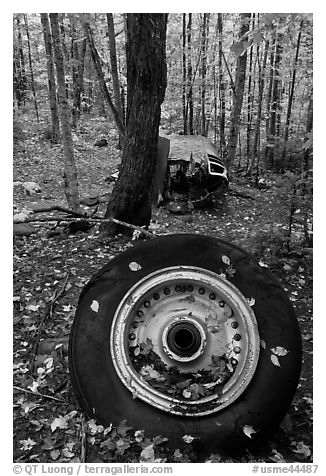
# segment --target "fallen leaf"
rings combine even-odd
[[[222,255],[222,259],[221,257],[223,263],[227,265],[230,265],[231,263],[230,258],[228,256],[224,255]]]
[[[271,349],[271,352],[276,355],[279,356],[284,356],[288,354],[286,353],[290,352],[283,347],[278,346],[276,347]]]
[[[273,354],[271,356],[271,360],[274,365],[280,367],[281,367],[280,363],[277,356]]]
[[[21,449],[25,451],[28,451],[33,448],[36,444],[37,443],[30,438],[26,439],[28,440],[20,440],[21,445]]]
[[[93,299],[91,306],[90,306],[93,311],[97,313],[98,313],[99,309],[99,305],[98,301],[94,300]]]
[[[141,461],[150,462],[154,462],[155,459],[154,446],[153,444],[150,445],[144,448],[140,454],[140,459]]]
[[[53,461],[56,461],[60,455],[60,451],[58,450],[53,450],[50,452],[50,456]]]
[[[129,265],[130,270],[133,271],[137,271],[141,269],[142,269],[141,265],[136,262],[131,262]]]
[[[257,433],[252,426],[246,425],[244,426],[243,427],[243,431],[246,436],[250,438],[251,438],[251,435]]]
[[[189,435],[184,435],[183,438],[184,442],[188,444],[192,443],[193,442],[195,438],[193,436]]]
[[[250,307],[251,305],[251,307],[255,305],[255,298],[251,297],[252,298],[247,298],[247,300]]]
[[[297,443],[297,445],[295,449],[293,449],[293,452],[300,454],[307,458],[311,455],[311,452],[310,447],[304,444],[302,440],[301,442]]]
[[[54,419],[52,423],[51,424],[51,431],[54,432],[57,428],[61,429],[65,429],[68,428],[68,422],[66,418],[62,416],[59,417]]]
[[[269,266],[261,260],[259,262],[259,266],[263,267],[264,268],[268,268]]]

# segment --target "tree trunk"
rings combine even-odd
[[[163,101],[166,87],[166,60],[165,55],[167,14],[127,14],[127,43],[126,47],[127,61],[127,105],[126,130],[120,174],[112,193],[112,197],[108,205],[105,216],[107,218],[115,218],[139,226],[148,226],[151,218],[151,193],[157,154],[158,133],[160,118],[161,105]],[[106,229],[109,233],[114,233],[119,230],[115,224]]]
[[[52,143],[58,143],[60,139],[60,130],[58,110],[56,91],[56,84],[54,70],[52,41],[48,15],[47,13],[41,13],[41,23],[42,23],[45,48],[47,64],[48,86],[50,107],[51,112],[52,128]]]
[[[206,103],[206,84],[207,62],[207,43],[209,23],[209,14],[205,13],[203,15],[203,19],[201,37],[202,44],[201,47],[202,51],[201,72],[201,135],[206,136],[208,133],[206,121],[206,107],[205,109]]]
[[[72,128],[75,129],[79,120],[80,116],[81,100],[81,95],[79,73],[80,72],[79,63],[80,62],[78,44],[76,36],[76,29],[75,25],[73,21],[71,21],[71,52],[70,56],[72,65],[71,64],[72,76],[73,95],[72,116]]]
[[[190,13],[188,14],[187,37],[187,65],[188,63],[187,72],[187,86],[188,91],[187,96],[187,110],[189,113],[189,135],[193,135],[194,131],[193,126],[193,117],[194,113],[193,108],[193,102],[192,75],[191,47],[192,25],[192,14]]]
[[[125,132],[125,128],[120,116],[112,101],[110,94],[106,85],[102,67],[101,60],[95,45],[93,38],[93,34],[89,23],[85,22],[84,24],[84,28],[86,35],[87,40],[90,47],[92,57],[96,70],[100,86],[102,90],[103,95],[112,113],[114,118],[120,135],[124,137]]]
[[[260,132],[261,117],[263,100],[263,96],[265,79],[265,75],[269,44],[269,41],[266,41],[265,45],[263,61],[262,67],[259,61],[258,67],[259,69],[259,75],[258,84],[259,82],[258,91],[258,96],[257,115],[254,132],[253,146],[247,171],[249,175],[251,172],[258,154],[258,144]]]
[[[248,82],[247,99],[247,136],[246,140],[247,150],[247,169],[249,165],[250,151],[251,126],[252,120],[253,97],[252,89],[251,87],[252,85],[252,73],[253,53],[253,46],[250,47],[249,60]],[[254,30],[255,26],[255,13],[252,16],[252,24],[251,29]],[[258,51],[259,53],[259,48]]]
[[[54,13],[50,13],[50,19],[53,42],[53,48],[57,74],[58,93],[59,103],[59,109],[61,124],[63,143],[64,167],[64,188],[67,201],[69,206],[72,210],[77,211],[79,207],[79,198],[77,176],[77,171],[75,162],[70,120],[70,113],[66,95],[65,80],[63,56],[58,19],[58,14]]]
[[[27,86],[27,80],[26,75],[25,60],[23,46],[21,30],[20,23],[20,18],[18,13],[16,16],[17,31],[18,39],[18,47],[19,69],[19,77],[20,75],[19,87],[22,101],[25,105]]]
[[[182,70],[183,74],[182,89],[182,99],[183,121],[183,132],[185,136],[187,133],[187,111],[186,107],[187,95],[187,75],[186,52],[186,15],[187,14],[183,13],[183,20],[182,43]]]
[[[271,106],[270,124],[269,131],[269,144],[267,160],[268,160],[268,165],[272,168],[274,167],[276,158],[275,150],[277,145],[276,137],[277,133],[277,119],[279,111],[280,96],[281,92],[280,67],[282,51],[282,34],[277,34],[276,40],[275,55],[274,70],[272,91]]]
[[[307,115],[306,128],[306,134],[307,136],[311,135],[313,128],[313,98],[311,95],[309,100],[308,107]],[[311,151],[307,148],[304,153],[304,171],[307,172],[309,171],[309,159]]]
[[[121,101],[120,86],[118,74],[117,59],[116,49],[115,34],[113,15],[112,13],[107,13],[108,34],[109,40],[110,61],[111,65],[111,71],[113,87],[114,94],[115,104],[116,109],[120,117],[122,123],[124,124],[124,120]],[[123,142],[123,136],[119,135],[119,142],[121,146]]]
[[[269,80],[269,85],[266,102],[266,144],[264,156],[265,166],[267,166],[267,162],[269,153],[270,143],[270,119],[271,111],[272,93],[273,87],[274,71],[275,51],[275,47],[276,37],[274,36],[272,43],[270,58],[270,66],[269,71],[270,69]]]
[[[231,115],[231,123],[228,141],[228,150],[227,165],[229,171],[234,163],[236,152],[238,136],[240,128],[241,111],[245,84],[246,67],[247,57],[247,52],[245,51],[242,55],[238,57],[237,62],[235,82],[235,90],[233,94],[233,107]],[[241,20],[240,39],[249,31],[249,22],[251,14],[247,13],[240,14]]]
[[[39,122],[39,117],[37,100],[36,96],[35,85],[33,68],[31,52],[31,47],[29,31],[28,25],[27,16],[28,15],[24,14],[24,20],[26,31],[27,40],[28,48],[28,54],[30,71],[31,79],[31,86],[33,95],[35,111],[37,120],[38,124]]]
[[[225,92],[225,87],[223,75],[223,44],[222,35],[223,31],[222,14],[218,13],[217,25],[218,33],[218,52],[219,50],[218,59],[218,71],[219,101],[219,118],[220,140],[220,150],[223,160],[226,156],[226,149],[225,126],[225,113],[226,109]]]
[[[301,39],[303,24],[303,19],[300,24],[298,37],[296,47],[295,59],[294,60],[292,76],[290,88],[290,92],[289,96],[287,109],[286,120],[284,135],[284,143],[281,161],[281,169],[284,173],[284,164],[289,134],[289,131],[291,119],[292,106],[294,97],[294,91],[296,76],[296,72],[297,66]]]

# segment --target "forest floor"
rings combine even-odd
[[[105,429],[84,415],[71,389],[67,358],[67,341],[81,289],[87,282],[108,260],[134,243],[121,234],[106,242],[95,225],[88,233],[48,235],[53,224],[47,223],[32,224],[36,232],[27,237],[14,237],[14,264],[14,458],[14,462],[86,462],[137,462],[141,461],[172,462],[312,462],[312,255],[301,250],[300,209],[297,214],[290,254],[283,249],[284,230],[287,230],[290,205],[281,193],[275,176],[269,176],[269,187],[259,191],[246,177],[236,176],[234,181],[237,188],[229,191],[212,209],[195,210],[189,222],[161,208],[153,215],[151,229],[155,234],[168,234],[182,232],[198,232],[230,241],[253,253],[266,264],[282,283],[296,311],[303,337],[303,368],[297,392],[288,414],[277,432],[257,448],[231,458],[215,454],[203,460],[194,453],[190,444],[186,449],[172,450],[161,439],[150,440],[142,435],[141,428],[130,429],[124,421],[117,429]],[[25,121],[14,142],[14,182],[37,182],[42,192],[28,196],[19,183],[14,184],[14,207],[16,212],[26,208],[64,202],[61,162],[62,153],[61,146],[49,143],[31,122]],[[107,135],[107,122],[98,118],[83,123],[74,136],[81,198],[107,194],[113,186],[105,181],[105,177],[116,171],[120,152],[114,147],[115,137],[114,133],[108,147],[98,148],[93,145],[96,140]],[[96,213],[104,214],[104,202]]]

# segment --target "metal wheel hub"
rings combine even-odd
[[[202,268],[185,266],[179,266],[159,270],[143,278],[127,292],[116,311],[111,329],[110,344],[112,359],[118,376],[134,396],[164,411],[187,416],[200,416],[214,413],[226,407],[236,400],[245,389],[254,375],[259,355],[260,341],[255,316],[247,300],[233,284],[217,274]]]

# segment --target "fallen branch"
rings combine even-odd
[[[53,308],[56,302],[63,294],[67,285],[69,276],[69,273],[67,272],[65,281],[63,286],[60,290],[55,293],[51,300],[47,305],[38,327],[38,329],[35,338],[34,348],[32,354],[32,374],[34,371],[35,358],[37,353],[41,335],[43,330],[44,325],[48,315],[52,316]]]
[[[81,217],[71,218],[65,217],[59,216],[61,217],[55,217],[33,218],[28,218],[23,221],[14,220],[14,223],[20,223],[53,222],[68,222],[66,223],[76,222],[87,221],[91,223],[108,223],[112,222],[130,229],[139,231],[149,238],[153,238],[157,236],[141,227],[127,223],[123,221],[113,218],[89,218],[85,216]]]
[[[62,403],[66,403],[65,401],[56,397],[50,396],[52,395],[43,394],[38,392],[34,392],[17,386],[13,386],[13,389],[30,394],[49,399]]]

